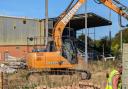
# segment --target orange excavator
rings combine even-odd
[[[60,15],[58,20],[55,25],[53,29],[53,42],[48,42],[51,46],[51,44],[54,45],[54,50],[53,50],[49,52],[35,52],[29,53],[27,59],[28,67],[33,68],[72,68],[74,65],[69,62],[66,58],[62,56],[62,34],[64,30],[65,27],[70,20],[81,6],[85,1],[86,0],[78,0],[74,6],[72,6],[72,3],[75,1],[73,0],[72,1],[66,10]],[[40,58],[40,62],[39,60]]]
[[[65,70],[68,70],[68,72],[80,72],[78,73],[84,74],[86,75],[85,79],[90,79],[91,77],[91,73],[85,70],[81,70],[75,69],[75,65],[76,67],[78,64],[77,50],[73,41],[69,39],[64,39],[66,40],[62,41],[62,34],[64,30],[65,27],[78,10],[85,2],[87,0],[78,0],[73,6],[74,0],[72,0],[68,7],[67,8],[59,17],[55,25],[54,26],[52,34],[53,41],[48,42],[48,47],[46,48],[51,48],[52,46],[52,51],[51,49],[43,51],[36,51],[29,53],[28,52],[27,59],[27,64],[28,68],[33,69],[51,69],[48,71],[64,70],[66,72]],[[121,7],[116,6],[113,2],[114,1],[118,2],[119,5],[119,2],[115,0],[97,0],[98,2],[103,4],[125,18],[128,19],[128,16],[125,11],[120,8]]]
[[[55,72],[56,71],[68,73],[68,74],[71,73],[80,72],[78,73],[84,74],[86,75],[85,79],[90,79],[91,75],[90,72],[89,72],[85,70],[78,70],[73,68],[78,64],[77,53],[77,51],[75,46],[73,42],[71,40],[67,39],[64,40],[66,41],[62,44],[62,34],[64,30],[65,27],[70,20],[75,14],[82,5],[83,3],[84,5],[85,0],[79,0],[73,5],[71,4],[73,4],[75,0],[72,0],[72,1],[67,8],[59,17],[55,25],[54,26],[52,34],[53,41],[48,42],[48,46],[46,47],[46,51],[40,52],[34,52],[28,53],[27,58],[27,64],[28,68],[33,69],[43,69],[47,72],[51,72],[51,71]],[[63,44],[67,45],[69,47],[64,47],[64,45]],[[49,69],[51,70],[46,70],[44,69]]]

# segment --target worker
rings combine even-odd
[[[122,71],[122,64],[118,64],[116,68],[113,70],[112,71],[107,77],[108,77],[107,82],[107,84],[106,89],[122,89],[122,83],[121,79]]]

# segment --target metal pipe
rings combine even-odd
[[[122,24],[122,19],[120,15],[119,16],[119,23],[120,27],[127,27]]]
[[[124,10],[127,9],[128,9],[127,6],[123,5],[120,1],[119,3],[119,0],[112,0],[114,1],[118,4],[122,6]]]
[[[120,36],[120,44],[121,56],[121,60],[122,58],[122,49],[123,51],[122,43],[123,45],[122,38],[122,28],[125,26],[122,25],[121,16],[119,14],[118,18],[119,16],[119,24]]]
[[[45,37],[46,35],[45,41],[45,45],[47,45],[48,41],[48,0],[45,0],[45,34],[46,32]]]
[[[88,45],[87,40],[88,40],[87,37],[88,37],[87,34],[88,34],[87,29],[88,31],[87,26],[87,16],[88,18],[87,11],[87,2],[86,0],[85,7],[85,62],[88,63],[88,48],[87,43]]]
[[[112,39],[111,34],[112,26],[109,26],[109,35],[110,45],[110,49],[109,50],[111,55],[112,43]],[[109,15],[109,21],[113,21],[111,19],[111,10],[110,8]]]

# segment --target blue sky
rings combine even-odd
[[[45,0],[1,0],[0,5],[0,15],[11,16],[25,17],[25,16],[29,18],[40,18],[38,19],[44,18],[45,14]],[[71,1],[72,0],[49,0],[49,17],[57,17],[67,6]],[[92,12],[104,17],[104,18],[109,19],[109,12],[110,10],[106,7],[104,5],[98,4],[95,3],[94,0],[88,0],[87,6],[88,4],[87,11],[88,12]],[[119,31],[118,20],[118,15],[114,12],[112,10],[112,14],[111,19],[113,23],[113,25],[111,27],[112,32],[112,36],[113,36]],[[107,26],[107,27],[94,28],[96,29],[96,38],[98,39],[109,34],[110,27]],[[128,0],[119,0],[122,1],[127,7],[128,5]],[[78,12],[78,13],[83,12],[84,12],[84,5]],[[90,29],[90,31],[93,31],[93,29]],[[127,22],[125,21],[124,21],[125,23]]]

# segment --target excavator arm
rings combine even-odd
[[[60,16],[60,18],[55,25],[53,31],[53,37],[56,49],[56,51],[61,51],[62,45],[62,34],[66,25],[67,25],[70,20],[75,14],[85,1],[86,0],[79,0],[70,8],[71,4],[69,5],[65,12],[63,12]],[[74,0],[71,2],[72,4]],[[70,9],[68,9],[69,7]]]
[[[99,0],[100,2],[112,10],[118,14],[122,16],[128,20],[128,14],[115,4],[112,2],[114,1],[119,4],[119,1],[117,0]]]
[[[71,5],[71,3],[73,3],[74,0],[72,0],[72,1],[68,7],[66,10],[66,11],[63,12],[60,16],[60,18],[55,25],[53,31],[53,37],[56,49],[56,51],[61,51],[62,47],[62,34],[64,30],[65,27],[70,20],[75,14],[82,5],[86,0],[78,0],[71,9],[69,9]],[[118,1],[116,0],[98,0],[98,1],[115,12],[120,15],[127,19],[128,21],[128,14],[123,10],[115,4],[114,5],[113,1]]]

